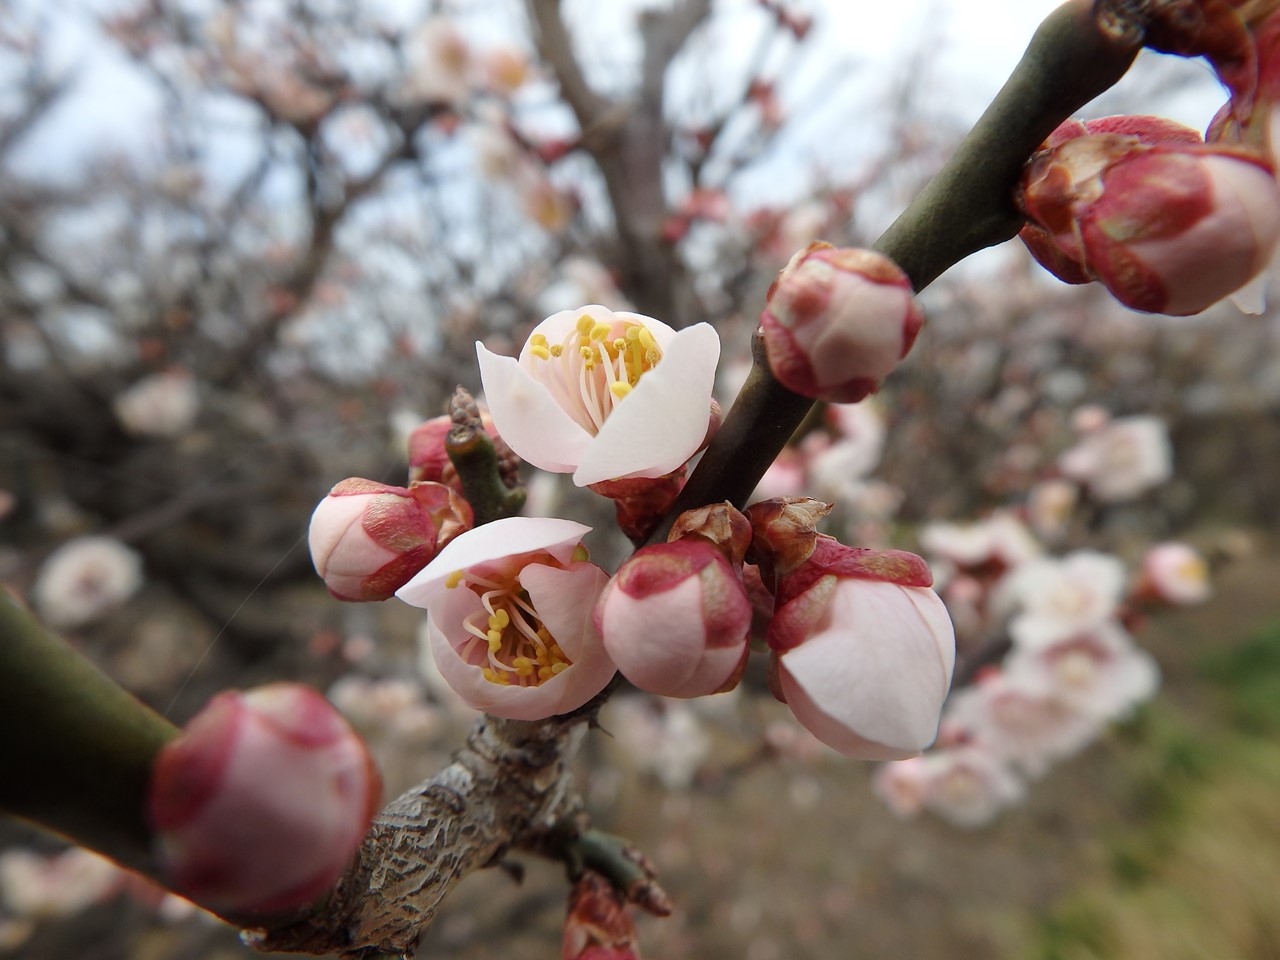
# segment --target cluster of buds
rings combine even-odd
[[[746,516],[726,502],[681,513],[664,542],[640,548],[611,576],[591,561],[582,540],[590,529],[567,519],[505,516],[468,530],[471,511],[440,450],[445,424],[432,420],[415,431],[411,447],[413,479],[407,489],[347,480],[318,510],[311,535],[315,560],[335,595],[376,600],[392,588],[400,599],[427,610],[429,647],[439,675],[471,706],[500,717],[533,720],[576,711],[602,691],[618,671],[642,691],[685,699],[733,689],[746,669],[753,624],[772,649],[771,683],[775,693],[818,738],[845,754],[870,758],[911,757],[933,740],[955,656],[953,632],[924,562],[911,554],[854,550],[816,532],[829,507],[817,501],[786,497],[757,503]],[[719,421],[711,391],[719,349],[718,337],[706,324],[678,332],[651,318],[592,306],[553,315],[534,328],[517,359],[477,347],[491,419],[483,425],[492,442],[543,469],[572,474],[575,483],[614,499],[624,532],[641,542],[680,491],[687,462],[708,440]],[[427,491],[449,510],[449,524],[410,511]],[[411,538],[386,519],[394,513],[414,530]],[[325,522],[331,513],[345,524],[335,535]],[[354,496],[370,497],[370,507],[345,506]],[[357,544],[344,554],[346,529]],[[349,553],[364,562],[337,563]],[[814,247],[815,266],[826,254]]]
[[[1269,263],[1280,234],[1280,193],[1269,154],[1240,144],[1204,143],[1194,130],[1158,117],[1112,117],[1094,121],[1066,121],[1026,165],[1017,200],[1030,221],[1020,235],[1038,261],[1066,283],[1101,282],[1122,304],[1139,311],[1179,315],[1197,314],[1245,285]]]

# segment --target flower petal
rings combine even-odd
[[[581,460],[592,440],[591,435],[560,407],[550,392],[524,369],[516,359],[494,354],[477,341],[477,355],[485,397],[494,423],[500,435],[517,455],[540,469],[560,473],[572,472]]]
[[[714,378],[720,350],[719,337],[709,324],[701,323],[678,332],[665,347],[662,361],[642,378],[627,399],[614,410],[580,460],[572,478],[577,486],[626,477],[658,477],[679,468],[698,450],[706,436]]]
[[[511,517],[497,520],[465,532],[449,542],[427,566],[396,592],[397,597],[412,605],[425,608],[432,597],[445,590],[444,582],[454,571],[470,569],[480,564],[538,551],[545,551],[562,563],[568,563],[581,539],[592,528],[575,522],[556,518]]]

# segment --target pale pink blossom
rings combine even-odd
[[[1115,419],[1085,435],[1077,445],[1064,452],[1059,459],[1059,466],[1065,475],[1086,484],[1092,497],[1103,503],[1116,503],[1134,500],[1150,489],[1168,481],[1173,475],[1172,450],[1166,425],[1155,416],[1135,416]]]
[[[1027,513],[1030,526],[1041,538],[1051,542],[1058,542],[1066,535],[1072,515],[1078,505],[1080,493],[1078,486],[1071,481],[1060,479],[1049,479],[1036,484],[1028,493]]]
[[[836,403],[855,403],[879,389],[881,381],[897,366],[912,346],[925,320],[908,278],[891,260],[870,250],[836,248],[824,243],[815,243],[796,254],[771,285],[761,320],[769,366],[775,377],[788,388],[804,396]]]
[[[874,785],[877,792],[895,814],[907,818],[923,807],[955,826],[974,828],[988,824],[1003,810],[1021,801],[1025,795],[1025,786],[1003,760],[978,746],[962,746],[935,751],[921,757],[884,765],[877,771]]]
[[[740,576],[720,550],[699,536],[641,548],[622,564],[603,593],[595,612],[595,622],[610,657],[624,677],[644,691],[670,697],[691,697],[720,692],[736,683],[747,654],[746,641],[753,614]]]
[[[139,380],[113,400],[113,410],[122,427],[130,434],[146,437],[176,437],[188,431],[194,423],[199,409],[199,397],[195,378],[185,370],[174,370],[150,375]]]
[[[942,522],[927,523],[922,529],[919,536],[922,547],[931,555],[944,560],[963,570],[992,569],[999,573],[1015,568],[1041,555],[1043,549],[1024,524],[1008,511],[997,511],[987,518],[965,524]]]
[[[1176,605],[1188,605],[1204,602],[1211,594],[1207,564],[1199,553],[1185,543],[1167,542],[1152,547],[1144,557],[1142,569],[1142,585],[1155,597],[1164,602]]]
[[[1085,632],[1114,617],[1124,592],[1126,576],[1124,566],[1118,558],[1096,551],[1080,550],[1061,558],[1042,558],[1022,566],[1000,588],[1002,606],[1014,605],[1018,611],[1009,624],[1009,632],[1017,644],[1033,647],[1042,647],[1078,633]]]
[[[441,546],[473,523],[471,506],[450,488],[438,483],[413,481],[407,488],[352,477],[337,484],[313,511],[307,536],[314,567],[335,599],[351,601],[385,600],[427,564]]]
[[[406,93],[414,100],[431,104],[454,105],[466,96],[468,89],[468,73],[471,67],[473,54],[468,42],[447,18],[436,16],[424,20],[411,39],[408,53],[409,71],[406,83]]]
[[[954,632],[944,604],[929,587],[928,569],[918,557],[894,551],[880,553],[852,550],[828,538],[820,538],[811,558],[781,581],[767,640],[775,652],[776,690],[802,725],[838,752],[867,759],[902,759],[917,754],[935,740],[941,708],[949,689],[954,661]]]
[[[0,904],[9,915],[24,918],[54,918],[71,916],[91,905],[111,898],[124,888],[129,875],[109,860],[88,850],[73,847],[52,855],[44,855],[31,850],[15,847],[0,853]]]
[[[53,627],[68,629],[80,627],[104,615],[130,598],[142,585],[144,577],[141,557],[118,540],[104,536],[85,536],[70,540],[58,547],[42,565],[32,590],[32,598],[42,618]]]
[[[1041,776],[1054,761],[1076,754],[1096,738],[1104,721],[1098,715],[1081,710],[1058,694],[1055,677],[1040,674],[992,672],[985,675],[976,683],[956,693],[947,704],[942,726],[948,738],[974,741],[1002,759],[1015,763],[1030,776]]]
[[[615,673],[591,614],[609,575],[586,560],[580,540],[591,528],[567,520],[517,517],[498,520],[464,533],[449,543],[429,565],[396,593],[403,601],[427,610],[429,641],[434,661],[444,680],[473,708],[511,719],[539,719],[577,709],[602,690]]]
[[[303,685],[280,683],[241,693],[230,690],[214,697],[161,752],[152,771],[150,813],[165,883],[195,901],[219,911],[276,911],[304,904],[325,893],[341,874],[364,837],[379,800],[381,781],[362,740],[323,697]]]
[[[541,469],[571,474],[579,487],[613,479],[663,476],[681,467],[704,443],[711,417],[711,395],[719,349],[718,335],[704,322],[678,332],[659,321],[633,313],[615,313],[597,304],[554,314],[536,327],[517,358],[498,356],[477,343],[481,374],[491,415],[501,435],[519,456]]]
[[[1035,648],[1015,647],[1003,664],[1004,674],[1014,686],[1047,691],[1058,701],[1083,714],[1105,720],[1122,717],[1135,705],[1149,699],[1159,686],[1159,671],[1151,656],[1137,647],[1128,633],[1115,621],[1105,621],[1090,630],[1061,639],[1048,646]]]

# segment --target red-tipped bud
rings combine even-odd
[[[780,583],[775,612],[767,638],[774,651],[771,686],[791,709],[797,720],[819,739],[840,752],[865,759],[900,759],[917,754],[933,741],[949,686],[954,660],[954,632],[943,603],[931,589],[928,567],[919,557],[899,551],[877,552],[846,547],[827,537],[820,537],[809,562]]]
[[[739,572],[716,545],[696,535],[674,542],[642,548],[624,562],[603,593],[595,609],[595,620],[610,658],[627,679],[645,691],[671,697],[695,697],[730,689],[738,683],[747,653],[746,641],[753,613]]]
[[[362,841],[378,803],[381,781],[365,745],[334,708],[317,692],[298,684],[275,684],[244,693],[228,691],[216,696],[160,754],[152,771],[150,813],[162,869],[169,886],[196,902],[225,913],[277,911],[308,903],[327,891],[342,873]]]
[[[587,869],[575,882],[570,895],[568,913],[566,917],[562,947],[562,960],[639,960],[639,949],[636,929],[623,895],[602,875]]]
[[[1069,284],[1099,280],[1121,303],[1136,310],[1174,315],[1196,314],[1239,289],[1267,265],[1280,235],[1280,194],[1268,159],[1239,145],[1203,144],[1194,130],[1156,117],[1116,117],[1087,122],[1069,121],[1060,127],[1026,166],[1017,199],[1031,222],[1020,235],[1040,264]]]
[[[313,564],[334,598],[351,601],[371,601],[387,599],[430,561],[440,547],[473,524],[472,507],[452,489],[438,483],[414,482],[407,488],[352,477],[337,484],[315,510],[310,520],[309,543]]]
[[[870,250],[836,248],[820,241],[795,254],[770,287],[761,320],[769,365],[775,377],[788,388],[804,396],[836,403],[854,403],[874,392],[912,347],[924,321],[908,278],[891,260]]]
[[[443,483],[455,488],[459,488],[456,471],[449,458],[446,446],[446,439],[454,424],[453,419],[446,414],[423,422],[410,433],[408,440],[409,480]],[[498,432],[487,412],[480,412],[481,422],[485,431],[494,443],[500,459],[513,456]]]

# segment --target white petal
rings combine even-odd
[[[477,342],[477,354],[485,396],[490,414],[500,435],[517,455],[540,469],[561,473],[573,472],[593,438],[561,408],[547,388],[536,380],[513,358],[496,355]]]
[[[784,692],[798,719],[819,738],[840,750],[841,743],[828,740],[841,728],[857,738],[882,746],[886,752],[875,756],[861,751],[857,755],[874,759],[907,757],[915,754],[933,741],[949,683],[953,652],[943,655],[943,648],[952,645],[950,619],[927,613],[931,602],[918,603],[913,591],[936,597],[931,591],[872,582],[859,582],[854,589],[845,583],[833,602],[832,627],[782,654]],[[804,717],[797,708],[808,703],[826,718]],[[792,689],[785,682],[788,676],[795,683]],[[935,635],[940,628],[946,636]]]
[[[562,563],[568,563],[576,546],[591,528],[576,522],[554,518],[511,517],[497,520],[465,532],[448,543],[427,566],[395,593],[400,599],[415,606],[426,607],[432,599],[447,589],[443,584],[453,572],[472,568],[479,564],[537,551],[545,551]]]
[[[577,486],[626,477],[658,477],[677,469],[691,457],[706,436],[714,378],[720,347],[718,335],[708,324],[702,323],[678,332],[669,343],[659,364],[642,378],[630,395],[613,411],[581,460],[573,478]]]

